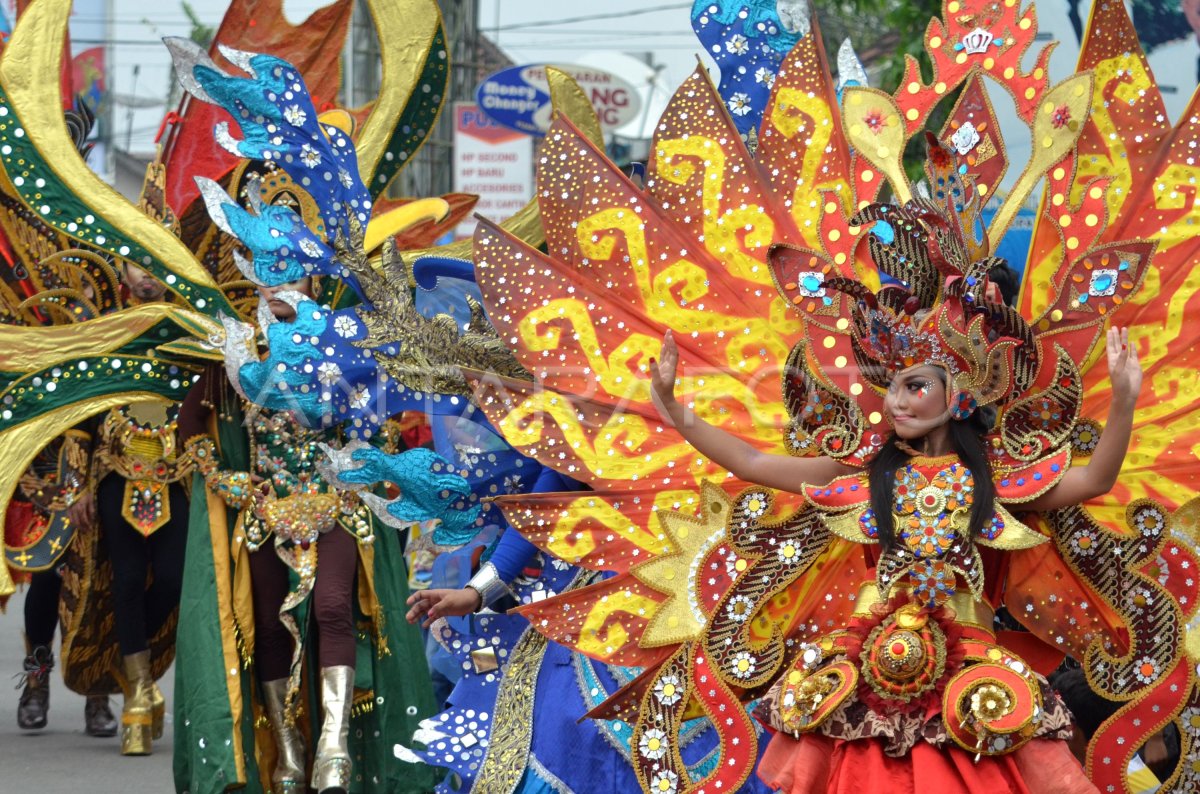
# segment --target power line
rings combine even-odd
[[[192,24],[191,20],[185,16],[172,18],[168,16],[158,17],[152,20],[144,14],[139,16],[113,15],[109,16],[101,15],[77,15],[73,14],[70,18],[71,24],[81,23],[86,24],[96,24],[111,21],[126,24],[148,22],[168,24]]]
[[[162,39],[110,39],[106,38],[102,39],[90,38],[71,38],[72,44],[84,44],[96,46],[103,45],[126,46],[146,47],[152,46],[167,50]]]
[[[631,49],[639,52],[644,50],[640,47],[615,47],[613,42],[590,40],[578,40],[574,41],[558,41],[551,43],[540,41],[517,43],[506,43],[501,46],[507,51],[524,50],[577,49],[582,46],[588,46],[611,50],[627,51]],[[652,51],[673,50],[694,51],[699,52],[703,50],[703,46],[698,42],[688,44],[683,43],[667,44],[656,44],[651,48],[645,48]]]
[[[615,37],[677,37],[682,36],[695,37],[694,32],[690,31],[661,32],[657,31],[630,31],[622,30],[600,31],[592,31],[574,28],[576,29],[533,30],[521,31],[529,35],[577,35]]]
[[[555,25],[628,17],[664,11],[672,11],[691,7],[693,3],[674,3],[653,7],[573,17],[513,24],[489,28],[485,28],[483,32],[496,31],[517,30],[535,27],[545,27]]]

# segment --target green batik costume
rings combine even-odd
[[[300,429],[301,433],[263,433],[263,414],[252,420],[250,435],[243,426],[244,408],[237,400],[225,400],[209,422],[212,444],[190,444],[194,455],[215,454],[216,465],[195,476],[180,619],[186,630],[179,632],[176,669],[174,771],[177,791],[204,794],[244,786],[246,791],[270,791],[276,750],[253,665],[254,628],[248,558],[252,546],[276,544],[276,535],[264,535],[251,507],[231,509],[220,492],[237,487],[237,472],[274,473],[282,469],[316,484],[321,492],[342,495],[323,483],[313,467],[316,434]],[[411,736],[421,719],[436,712],[419,632],[405,621],[406,577],[397,532],[377,526],[364,508],[341,518],[329,532],[352,531],[359,536],[359,565],[354,609],[358,643],[350,734],[353,792],[430,792],[438,773],[399,762],[392,752],[396,737]],[[292,569],[289,615],[295,622],[303,655],[296,682],[299,686],[297,724],[311,740],[321,721],[315,656],[304,644],[310,620],[305,576]],[[291,477],[275,477],[277,505],[293,494],[279,481],[289,479],[293,491],[305,490]],[[305,565],[305,550],[291,540],[282,541],[297,552],[297,569]],[[257,553],[274,553],[268,546]]]

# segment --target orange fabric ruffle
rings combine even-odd
[[[956,747],[942,749],[921,742],[907,755],[896,759],[885,754],[881,742],[873,739],[851,741],[837,740],[818,734],[806,734],[797,739],[780,733],[773,737],[757,768],[759,777],[776,790],[798,794],[862,794],[869,791],[886,791],[890,794],[924,794],[928,792],[986,794],[1096,794],[1097,790],[1063,741],[1054,740],[1033,740],[1009,756],[983,757],[975,763],[974,756]]]

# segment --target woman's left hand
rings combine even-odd
[[[457,589],[428,589],[415,592],[407,599],[407,604],[410,608],[406,615],[407,622],[414,623],[421,621],[422,628],[428,628],[436,619],[449,616],[462,616],[477,611],[482,605],[482,600],[478,591],[468,587]]]
[[[1130,408],[1135,403],[1142,384],[1143,375],[1136,348],[1129,343],[1128,328],[1118,329],[1114,327],[1107,331],[1106,349],[1110,379],[1115,403],[1123,403]]]
[[[1136,348],[1129,343],[1128,329],[1110,328],[1107,333],[1106,349],[1112,396],[1103,433],[1087,465],[1071,467],[1054,486],[1040,496],[1022,505],[1023,509],[1035,512],[1041,512],[1083,503],[1108,493],[1116,483],[1130,445],[1135,406],[1143,378],[1143,373],[1138,358]]]

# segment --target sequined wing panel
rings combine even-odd
[[[1088,646],[1082,660],[1089,685],[1101,695],[1124,704],[1098,731],[1088,746],[1087,770],[1099,789],[1123,786],[1122,776],[1134,753],[1153,735],[1173,722],[1179,730],[1181,756],[1176,778],[1167,781],[1171,791],[1193,791],[1200,782],[1200,768],[1195,761],[1200,743],[1200,681],[1196,680],[1200,656],[1200,588],[1195,574],[1200,563],[1200,499],[1193,498],[1172,513],[1154,499],[1140,499],[1127,506],[1126,520],[1133,533],[1118,537],[1105,529],[1080,507],[1056,511],[1050,518],[1060,556],[1073,573],[1086,580],[1103,600],[1091,602],[1092,619],[1101,611],[1114,610],[1127,632],[1128,645],[1114,645],[1098,637]],[[1031,605],[1033,615],[1061,610],[1045,596]],[[1078,610],[1082,603],[1065,606]]]
[[[100,180],[86,166],[63,119],[57,82],[44,80],[44,75],[58,72],[71,3],[52,0],[31,5],[21,17],[0,58],[0,134],[0,164],[4,173],[0,191],[15,198],[54,232],[115,259],[126,259],[151,273],[191,307],[203,313],[235,312],[225,295],[187,248],[165,228],[153,221]]]
[[[682,391],[696,395],[697,413],[763,449],[783,452],[779,430],[789,413],[777,390],[778,379],[803,332],[803,321],[781,294],[766,255],[774,239],[799,237],[793,219],[738,139],[707,77],[697,72],[679,91],[660,124],[645,194],[633,189],[569,123],[557,121],[543,147],[538,192],[546,228],[548,254],[542,254],[485,225],[476,234],[476,264],[489,316],[532,376],[533,384],[480,376],[476,398],[511,444],[558,470],[592,485],[597,493],[527,497],[501,501],[511,522],[543,548],[578,564],[619,575],[572,596],[569,603],[553,598],[522,610],[540,632],[602,660],[649,667],[643,685],[617,697],[635,697],[642,716],[672,713],[694,695],[692,664],[709,664],[709,653],[697,644],[719,614],[746,622],[763,602],[763,618],[747,623],[757,644],[773,639],[775,648],[760,659],[721,653],[716,660],[729,681],[750,667],[765,681],[784,657],[781,632],[819,623],[816,592],[790,589],[781,570],[776,592],[731,595],[755,555],[766,554],[782,566],[778,549],[748,551],[733,545],[727,529],[735,508],[727,491],[702,480],[721,482],[725,474],[695,454],[674,430],[662,428],[650,403],[644,362],[656,354],[665,328],[675,331],[683,362]],[[823,555],[820,541],[789,546],[798,572],[819,558],[835,580],[852,555]],[[725,725],[725,748],[751,753],[754,741],[744,720]],[[737,688],[726,684],[703,703],[714,717],[737,703]],[[773,499],[758,488],[741,509],[764,517]],[[832,332],[843,305],[818,301]],[[665,771],[640,767],[643,785],[652,787]],[[732,755],[735,778],[749,769]],[[833,256],[822,248],[821,259],[836,273]],[[735,784],[724,764],[716,779]],[[795,511],[794,503],[779,508],[780,516]]]
[[[1057,306],[1038,305],[1039,295],[1028,287],[1023,301],[1033,309],[1074,312],[1082,320],[1128,327],[1146,374],[1129,451],[1116,488],[1087,508],[1104,526],[1120,532],[1125,526],[1125,506],[1141,498],[1159,499],[1168,510],[1178,507],[1200,488],[1200,470],[1194,464],[1194,451],[1200,442],[1200,411],[1194,398],[1200,385],[1200,363],[1197,359],[1200,326],[1188,321],[1200,307],[1193,266],[1200,255],[1200,240],[1195,233],[1195,181],[1200,172],[1194,156],[1200,141],[1200,101],[1195,97],[1174,125],[1166,116],[1160,92],[1126,12],[1119,4],[1097,3],[1078,67],[1093,70],[1095,81],[1091,113],[1080,136],[1077,154],[1054,168],[1035,231],[1028,283],[1051,277],[1059,291]],[[1086,334],[1070,351],[1084,370],[1082,415],[1102,418],[1110,400],[1101,344],[1093,348]],[[1062,257],[1072,264],[1055,272],[1054,263]]]

